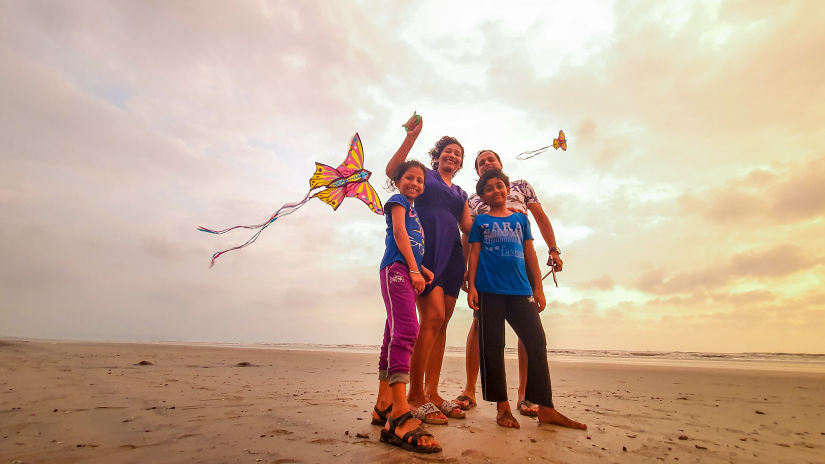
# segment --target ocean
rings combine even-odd
[[[695,367],[757,369],[825,373],[825,354],[751,352],[735,353],[664,351],[585,350],[564,349],[548,349],[548,362],[583,362],[637,364],[643,364],[661,366],[688,366]],[[341,344],[300,344],[278,343],[242,344],[224,343],[207,343],[211,346],[233,346],[250,348],[325,351],[337,351],[359,353],[378,353],[381,346],[375,345]],[[464,357],[465,347],[451,346],[446,349],[445,355],[452,357]],[[516,347],[506,347],[505,352],[505,359],[517,359]]]

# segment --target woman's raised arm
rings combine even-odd
[[[423,124],[423,120],[420,115],[415,114],[403,125],[407,129],[407,133],[403,142],[396,152],[387,164],[385,172],[388,177],[392,178],[398,168],[406,159],[417,138],[421,131]]]

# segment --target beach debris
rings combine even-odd
[[[626,436],[629,438],[637,438],[637,435],[633,434],[627,434]]]
[[[696,444],[695,447],[697,449],[703,450],[707,450],[707,448],[703,446]]]
[[[766,413],[762,411],[758,410],[755,411],[756,414],[765,415]]]
[[[143,360],[139,362],[134,364],[135,365],[142,366],[153,365],[153,363],[149,361]]]
[[[623,446],[622,449],[623,452],[626,452],[627,450],[626,446]]]
[[[688,440],[688,436],[685,435],[681,435],[677,438],[680,440]]]
[[[343,433],[347,436],[349,436],[349,431],[348,430]]]
[[[234,367],[255,367],[255,365],[249,362],[246,361],[242,362],[236,363]]]
[[[356,436],[358,438],[367,439],[370,437],[369,434],[363,433],[357,433]]]

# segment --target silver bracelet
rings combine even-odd
[[[410,270],[409,272],[412,274],[421,274],[421,272],[419,271]]]

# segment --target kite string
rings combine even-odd
[[[213,254],[210,264],[210,269],[214,264],[216,259],[223,254],[227,252],[245,247],[254,242],[266,227],[281,217],[291,214],[309,201],[313,194],[314,189],[310,189],[306,195],[301,201],[294,203],[287,203],[280,208],[265,222],[259,225],[241,226],[235,226],[227,229],[219,230],[213,230],[202,227],[198,227],[199,231],[215,234],[222,234],[238,228],[253,229],[259,229],[251,238],[241,245],[217,252]]]

